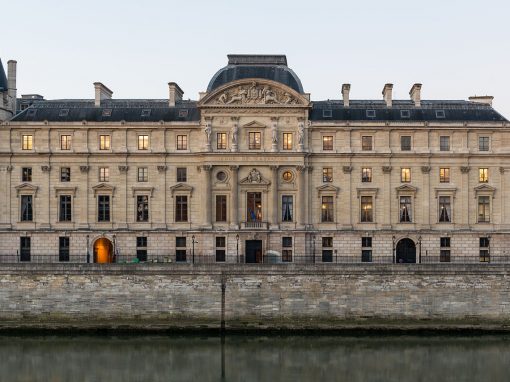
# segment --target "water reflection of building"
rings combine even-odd
[[[409,100],[393,100],[391,83],[384,86],[382,100],[350,100],[350,85],[344,83],[340,100],[311,101],[296,74],[288,67],[285,56],[230,55],[228,65],[217,72],[198,101],[184,100],[181,88],[171,81],[168,100],[112,99],[112,91],[99,82],[94,84],[95,98],[90,100],[45,100],[40,96],[24,96],[16,102],[16,62],[9,61],[9,77],[0,69],[0,117],[5,121],[0,130],[0,254],[32,262],[44,255],[54,255],[53,261],[85,261],[87,252],[91,261],[147,260],[189,261],[196,250],[196,261],[264,261],[264,253],[279,254],[275,261],[371,261],[378,262],[455,261],[496,261],[507,254],[510,202],[504,192],[510,187],[507,160],[510,138],[508,121],[491,107],[492,97],[470,97],[469,101],[422,101],[420,83],[412,86]]]

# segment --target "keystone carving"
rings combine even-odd
[[[429,173],[431,171],[431,167],[429,166],[422,166],[421,169],[422,173]]]
[[[469,173],[470,169],[470,167],[468,166],[461,166],[460,169],[462,173]]]
[[[41,166],[41,170],[44,172],[49,172],[51,170],[51,166],[47,165],[43,165],[45,166]]]
[[[382,169],[383,173],[388,174],[390,174],[392,170],[392,166],[382,166]]]

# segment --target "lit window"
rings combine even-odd
[[[225,133],[217,133],[217,149],[219,150],[223,150],[227,148],[227,134]]]
[[[292,150],[293,144],[293,134],[291,133],[283,133],[283,150]]]
[[[487,183],[488,181],[488,168],[479,168],[479,182],[482,183]]]
[[[401,196],[400,199],[400,212],[399,221],[402,222],[412,222],[411,200],[411,196]]]
[[[409,168],[402,168],[401,171],[401,182],[406,183],[410,182],[411,180],[411,169]]]
[[[330,167],[325,167],[327,168],[323,168],[323,182],[332,182],[333,180],[333,169]]]
[[[486,223],[490,222],[490,196],[479,196],[478,199],[478,222],[481,223]]]
[[[323,150],[328,151],[333,150],[333,136],[323,136],[322,138]]]
[[[32,150],[33,148],[33,136],[31,135],[22,135],[22,149],[25,150]]]
[[[411,136],[401,136],[401,151],[410,151],[411,149]]]
[[[177,135],[177,150],[187,150],[188,146],[188,136],[186,135]]]
[[[100,150],[110,150],[111,145],[110,136],[111,135],[100,135]]]
[[[333,208],[333,196],[323,196],[322,198],[321,213],[321,222],[332,222],[334,221]]]
[[[448,136],[440,136],[440,151],[450,151],[450,137]]]
[[[451,200],[450,196],[440,196],[439,199],[439,222],[451,222]]]
[[[99,168],[99,181],[102,182],[108,182],[109,180],[109,168],[107,167],[103,167]]]
[[[372,136],[362,136],[362,150],[365,151],[370,151],[373,149],[372,140]]]
[[[147,182],[148,180],[148,168],[146,167],[139,167],[137,173],[137,178],[138,182]]]
[[[71,148],[71,135],[61,135],[60,138],[60,146],[61,150],[70,150]]]
[[[262,222],[262,194],[259,192],[247,192],[247,222]]]
[[[362,182],[371,182],[372,180],[372,169],[370,168],[362,168]]]
[[[287,182],[289,182],[293,180],[293,176],[292,172],[288,171],[285,171],[282,176],[284,181]]]
[[[481,137],[479,137],[479,151],[489,151],[490,138],[485,136]]]
[[[261,149],[261,133],[259,132],[250,132],[249,135],[249,149],[252,150],[257,150]]]
[[[138,138],[138,150],[148,150],[149,146],[149,136],[147,135],[139,135]]]
[[[440,168],[440,183],[449,183],[450,181],[450,169],[448,168]]]
[[[361,199],[361,222],[373,222],[373,206],[372,197],[370,196],[362,196]]]

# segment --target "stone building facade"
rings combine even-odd
[[[286,56],[230,55],[228,65],[217,72],[197,101],[185,100],[180,86],[169,82],[169,98],[164,100],[112,99],[113,92],[101,83],[95,83],[93,100],[43,100],[41,96],[21,98],[19,104],[27,107],[16,108],[16,63],[9,61],[9,80],[0,68],[1,117],[0,138],[0,261],[63,261],[90,262],[133,261],[234,262],[451,262],[505,261],[510,243],[510,199],[505,196],[510,187],[510,123],[492,108],[492,97],[470,97],[469,101],[421,101],[421,84],[412,85],[409,100],[393,100],[391,83],[384,86],[381,100],[349,100],[350,84],[343,84],[340,100],[312,101],[295,73],[287,65]]]

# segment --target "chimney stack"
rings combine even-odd
[[[105,99],[111,99],[113,94],[113,93],[110,89],[100,82],[96,82],[94,83],[95,93],[95,107],[100,107],[101,105],[101,101]]]
[[[392,94],[393,84],[387,83],[384,87],[382,92],[383,98],[385,102],[387,107],[392,107]]]
[[[170,82],[168,83],[169,89],[169,107],[175,107],[178,101],[182,101],[182,97],[184,93],[180,87],[174,82]]]
[[[469,100],[469,101],[482,104],[486,104],[492,106],[492,102],[494,98],[493,96],[472,96],[468,98]]]
[[[342,94],[344,107],[349,107],[349,102],[350,84],[343,84],[342,87]]]
[[[8,94],[11,99],[11,103],[13,115],[17,114],[16,113],[16,100],[17,94],[16,81],[17,65],[17,61],[13,60],[9,60],[8,63]]]
[[[410,95],[411,100],[414,102],[415,107],[421,107],[421,90],[422,84],[419,83],[415,83],[412,87],[409,93]]]

